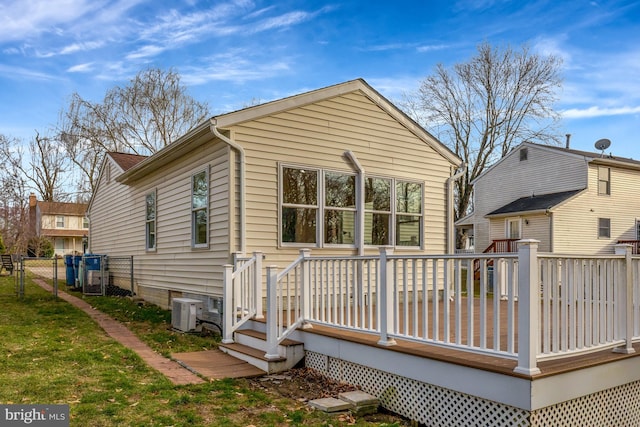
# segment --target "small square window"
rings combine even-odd
[[[598,218],[598,238],[610,238],[611,234],[611,229],[610,218]]]

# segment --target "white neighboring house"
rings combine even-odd
[[[640,186],[640,161],[618,157],[602,152],[588,152],[566,148],[524,142],[473,181],[474,189],[474,213],[456,222],[457,227],[464,229],[473,236],[475,243],[475,252],[511,252],[516,250],[514,242],[519,239],[535,239],[540,241],[540,251],[547,252],[583,254],[614,254],[614,244],[622,241],[632,243],[637,254],[640,226],[640,200],[637,196],[637,190]]]
[[[29,197],[29,205],[31,228],[31,234],[34,236],[49,238],[54,246],[55,256],[62,256],[72,254],[78,254],[83,252],[83,241],[88,237],[89,229],[88,221],[85,215],[89,204],[83,203],[51,202],[38,201],[36,195],[32,193]]]

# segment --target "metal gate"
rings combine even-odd
[[[24,297],[25,287],[25,281],[26,277],[39,277],[51,281],[54,296],[58,297],[58,271],[61,260],[57,258],[41,258],[20,256],[16,271],[16,292],[19,298]]]

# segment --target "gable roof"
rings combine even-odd
[[[575,190],[539,195],[534,195],[520,198],[487,214],[486,217],[504,215],[518,213],[526,213],[545,212],[569,199],[584,190],[580,189],[579,190]]]
[[[459,167],[462,161],[457,155],[382,95],[374,89],[362,78],[357,79],[273,101],[217,116],[212,119],[216,127],[224,128],[278,113],[349,93],[358,91],[362,93],[375,104],[391,116],[416,136],[452,163]]]
[[[127,153],[117,152],[108,152],[109,155],[124,172],[135,166],[139,163],[146,159],[149,156],[145,156]]]
[[[234,126],[245,122],[280,113],[324,100],[355,92],[360,92],[435,151],[455,166],[459,166],[463,162],[460,158],[442,143],[370,86],[362,78],[342,83],[235,111],[215,116],[195,127],[189,132],[124,172],[116,180],[121,183],[126,183],[145,175],[148,171],[152,171],[190,151],[203,141],[200,137],[208,133],[213,134],[212,127],[221,130],[226,130]]]
[[[479,180],[495,168],[509,157],[517,153],[519,148],[524,147],[530,147],[550,151],[554,151],[561,155],[576,156],[584,159],[589,163],[608,165],[608,166],[635,169],[640,170],[640,161],[629,158],[613,156],[612,154],[606,154],[572,149],[564,147],[528,142],[522,142],[511,150],[509,153],[494,163],[471,182],[471,184],[475,184]]]
[[[88,205],[89,204],[83,203],[50,202],[38,201],[37,206],[41,214],[50,215],[60,215],[83,216],[85,215]]]

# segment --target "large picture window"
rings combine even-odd
[[[154,190],[146,195],[145,199],[146,211],[146,250],[156,250],[156,191]]]
[[[208,175],[206,170],[192,175],[191,197],[192,201],[191,205],[192,215],[192,243],[193,247],[206,247],[208,244],[208,209],[209,199],[208,201],[209,190]]]
[[[358,221],[362,220],[364,232],[363,240],[365,245],[379,246],[388,245],[411,247],[420,247],[423,243],[423,187],[421,183],[378,177],[365,177],[365,188],[361,191],[364,198],[364,212],[358,213],[358,195],[357,176],[353,173],[284,166],[281,170],[281,243],[286,244],[312,244],[316,246],[341,245],[354,246],[358,241]]]

